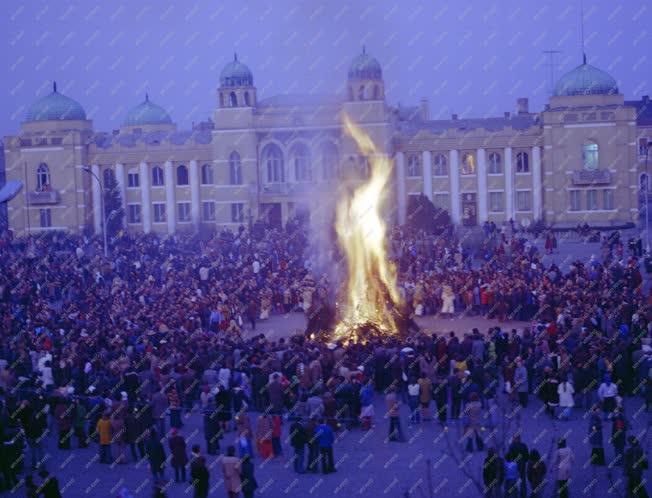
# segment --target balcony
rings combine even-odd
[[[588,186],[593,185],[603,185],[611,183],[611,175],[608,170],[600,169],[594,170],[579,170],[573,172],[572,183],[579,186],[582,185]]]
[[[59,192],[55,190],[48,191],[33,191],[28,193],[28,200],[31,205],[45,205],[58,204],[61,200]]]
[[[284,183],[274,183],[264,184],[261,191],[263,194],[284,195],[289,195],[307,193],[314,189],[316,184],[313,182],[286,182]]]

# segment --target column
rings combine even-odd
[[[167,220],[168,234],[174,234],[176,227],[176,214],[175,191],[175,182],[173,165],[171,161],[166,161],[164,165],[164,175],[166,198],[166,216]]]
[[[116,180],[120,194],[121,199],[121,203],[122,209],[124,214],[122,218],[122,223],[124,227],[126,220],[126,191],[125,172],[125,168],[123,164],[117,163],[115,167],[116,169]]]
[[[139,176],[141,191],[141,212],[143,227],[143,232],[147,234],[151,232],[152,225],[150,191],[150,178],[147,162],[141,162],[139,168]]]
[[[513,174],[512,159],[512,148],[507,146],[504,150],[504,159],[505,191],[505,213],[506,221],[514,218],[514,207],[513,203],[514,197]]]
[[[533,201],[533,221],[541,220],[543,217],[543,211],[542,198],[543,194],[542,181],[541,152],[541,148],[538,146],[534,146],[531,153],[532,159],[532,173],[533,183],[532,187],[533,195],[532,193]]]
[[[486,155],[484,147],[477,150],[477,177],[478,199],[478,220],[480,224],[484,223],[488,218],[488,200],[486,166]]]
[[[458,150],[450,150],[450,173],[451,195],[451,217],[453,224],[459,224],[461,221],[461,201],[460,196],[459,173],[459,154]]]
[[[405,171],[404,156],[403,152],[397,152],[395,159],[396,181],[397,193],[398,215],[398,224],[404,224],[406,220],[406,198],[405,175]]]
[[[189,164],[189,177],[191,196],[191,220],[195,229],[199,229],[200,219],[200,197],[199,174],[197,160],[191,160]]]
[[[423,194],[427,197],[431,202],[433,198],[432,177],[432,161],[431,152],[426,150],[422,154],[423,176]]]
[[[94,230],[95,234],[100,234],[102,230],[102,201],[101,197],[102,193],[102,188],[98,179],[101,180],[100,166],[94,163],[91,167],[92,174],[90,179],[92,184],[92,200],[93,212]]]

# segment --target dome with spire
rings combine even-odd
[[[584,55],[583,64],[568,72],[559,79],[555,87],[554,94],[556,96],[599,95],[611,95],[618,94],[619,92],[616,80],[606,72],[586,62],[586,57]]]
[[[362,53],[353,59],[349,68],[348,75],[348,79],[382,79],[382,70],[379,62],[372,56],[366,53],[365,47],[363,45]]]
[[[30,106],[25,117],[27,122],[51,121],[70,120],[86,120],[86,114],[80,103],[58,92],[56,82],[53,82],[53,92],[39,99]]]
[[[253,86],[253,75],[249,68],[244,64],[238,60],[236,52],[234,54],[234,59],[224,67],[220,75],[220,83],[222,87]]]
[[[144,102],[143,102],[132,109],[127,113],[123,126],[130,126],[157,125],[164,124],[172,124],[172,119],[165,109],[149,100],[148,94],[146,94]]]

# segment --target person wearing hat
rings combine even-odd
[[[648,494],[643,479],[643,472],[648,469],[648,461],[644,452],[635,436],[628,437],[629,446],[624,456],[624,460],[625,474],[627,478],[627,497],[634,497],[647,498]]]

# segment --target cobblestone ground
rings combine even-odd
[[[388,422],[382,418],[384,407],[382,396],[378,395],[375,401],[377,417],[372,430],[366,432],[356,429],[339,431],[335,447],[336,473],[327,475],[317,474],[296,475],[292,469],[291,451],[287,439],[288,423],[284,425],[284,455],[269,461],[255,460],[255,471],[259,486],[256,495],[269,498],[286,497],[391,497],[398,498],[465,497],[482,496],[477,486],[481,481],[481,466],[485,453],[466,454],[462,449],[460,426],[454,422],[444,427],[432,421],[409,425],[407,407],[402,407],[402,424],[406,441],[402,443],[387,442]],[[523,411],[514,411],[510,402],[501,397],[498,407],[494,409],[483,433],[486,444],[501,447],[514,432],[521,429],[526,445],[539,449],[545,462],[550,463],[554,442],[563,435],[576,456],[571,487],[571,496],[625,496],[623,475],[620,467],[593,467],[588,464],[590,449],[587,442],[588,423],[585,411],[577,408],[570,421],[562,422],[553,420],[543,413],[541,403],[532,397],[529,406]],[[151,496],[152,482],[146,461],[111,466],[98,463],[98,447],[94,444],[87,449],[57,450],[53,438],[47,441],[46,466],[60,481],[64,497],[114,497],[125,487],[136,497]],[[626,414],[631,427],[630,434],[636,434],[649,455],[650,445],[648,431],[652,418],[643,409],[641,399],[629,398],[626,402]],[[495,322],[476,317],[466,317],[454,320],[425,317],[420,319],[420,325],[431,330],[464,332],[474,327],[484,330]],[[263,333],[271,338],[279,338],[303,330],[304,320],[300,314],[291,314],[259,324],[255,333]],[[558,254],[544,257],[546,264],[552,260],[564,266],[574,259],[586,260],[593,254],[600,258],[599,244],[588,244],[578,241],[566,241]],[[205,449],[199,414],[193,413],[185,417],[182,432],[189,445],[199,443]],[[226,497],[219,457],[209,457],[212,497]],[[192,488],[187,484],[172,483],[167,488],[168,497],[192,497]],[[614,453],[608,441],[612,426],[605,421],[604,430],[607,461],[613,459]],[[506,322],[503,327],[522,327],[528,325],[521,322]],[[549,483],[543,496],[554,496],[554,485]],[[222,449],[235,437],[231,431],[222,442]],[[6,496],[24,496],[24,489],[18,488]],[[555,477],[549,466],[548,479]],[[168,467],[166,477],[171,478],[172,470]]]

